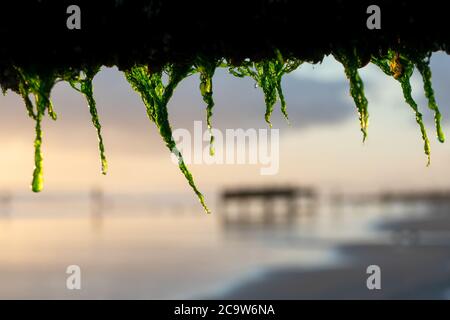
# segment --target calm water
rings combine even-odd
[[[387,239],[372,227],[377,221],[401,217],[407,211],[399,207],[331,208],[323,204],[315,214],[301,217],[297,225],[288,228],[280,226],[272,228],[223,228],[217,215],[204,215],[197,206],[176,204],[164,205],[149,204],[146,197],[111,196],[99,210],[91,208],[87,196],[66,195],[43,198],[16,198],[7,208],[3,208],[0,220],[0,298],[193,298],[223,292],[242,282],[262,275],[267,269],[290,266],[302,268],[315,268],[332,263],[340,263],[339,256],[332,250],[336,245],[351,242],[381,242]],[[82,271],[82,290],[66,290],[66,267],[74,264],[80,266]]]

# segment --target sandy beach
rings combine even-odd
[[[342,256],[343,263],[336,266],[317,269],[284,268],[268,270],[260,277],[231,290],[219,298],[232,299],[448,299],[450,292],[450,216],[448,208],[440,207],[420,218],[406,218],[393,222],[381,224],[377,227],[391,235],[386,244],[356,244],[339,246],[337,250]],[[365,284],[369,276],[365,271],[369,265],[378,265],[381,269],[381,290],[369,290]]]

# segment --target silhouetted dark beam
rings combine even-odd
[[[5,89],[14,85],[9,68],[13,65],[46,69],[74,67],[85,65],[116,65],[123,70],[135,64],[147,64],[157,68],[168,63],[179,63],[191,60],[200,55],[211,59],[219,57],[238,63],[244,59],[260,60],[274,55],[274,48],[278,49],[286,56],[294,56],[304,61],[319,62],[326,55],[339,50],[357,50],[361,56],[369,58],[371,54],[377,54],[390,48],[405,51],[424,52],[449,49],[448,12],[445,1],[344,0],[301,1],[295,0],[233,0],[223,1],[119,0],[93,1],[80,0],[16,0],[2,2],[0,13],[0,81]],[[71,30],[67,28],[67,6],[76,4],[81,8],[81,30]],[[381,30],[371,30],[367,29],[367,7],[374,4],[381,8]]]

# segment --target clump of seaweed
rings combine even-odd
[[[214,106],[212,81],[215,71],[219,67],[227,68],[232,75],[239,77],[250,76],[263,91],[265,103],[265,121],[271,126],[271,117],[276,101],[280,100],[281,112],[289,123],[286,102],[281,87],[282,76],[298,68],[304,62],[294,57],[285,58],[279,50],[274,50],[274,56],[262,60],[254,61],[247,59],[237,64],[228,62],[225,58],[210,58],[202,56],[195,57],[192,63],[168,63],[160,69],[146,65],[136,65],[125,70],[125,77],[135,91],[139,93],[145,105],[148,118],[155,124],[166,145],[177,158],[179,167],[207,213],[210,212],[201,193],[198,189],[173,138],[167,106],[178,84],[185,78],[195,73],[199,73],[200,83],[200,92],[206,105],[206,118],[208,129],[211,135],[210,142],[210,155],[214,154],[212,127],[211,121]],[[433,111],[438,141],[444,142],[445,138],[441,124],[442,117],[436,102],[431,80],[430,59],[431,53],[423,54],[408,54],[389,49],[385,55],[364,55],[355,50],[345,50],[341,49],[330,52],[343,66],[350,85],[350,94],[354,101],[358,112],[361,130],[365,142],[369,122],[368,101],[364,92],[364,84],[357,70],[370,62],[378,66],[383,72],[400,82],[405,100],[414,112],[416,121],[420,128],[424,145],[424,150],[430,163],[430,144],[422,117],[417,104],[412,97],[412,91],[410,80],[415,67],[420,72],[429,109]],[[30,68],[14,67],[14,71],[17,75],[17,87],[11,87],[22,96],[29,116],[35,121],[34,160],[35,165],[31,187],[35,193],[43,189],[43,178],[42,133],[41,123],[46,111],[53,120],[57,118],[49,95],[56,81],[66,81],[76,90],[85,96],[91,116],[92,123],[97,133],[102,173],[107,174],[107,163],[99,118],[93,93],[93,79],[100,69],[100,65],[96,65],[54,71],[38,71]]]
[[[57,120],[57,116],[54,111],[52,102],[50,98],[51,91],[56,82],[64,80],[69,82],[74,89],[84,94],[87,100],[91,115],[93,124],[97,131],[102,168],[102,173],[106,175],[107,167],[107,163],[103,141],[101,134],[101,126],[98,117],[95,100],[93,96],[93,88],[92,81],[95,74],[99,71],[99,67],[93,68],[87,68],[82,71],[83,75],[79,72],[71,69],[60,74],[54,71],[46,73],[39,72],[22,68],[16,67],[17,74],[19,79],[18,88],[18,93],[22,96],[27,110],[28,116],[35,121],[35,132],[36,134],[34,143],[35,153],[34,151],[35,165],[31,186],[32,192],[40,192],[43,188],[43,166],[42,143],[43,138],[42,121],[46,111],[53,120]],[[34,99],[34,104],[30,97],[31,95]]]
[[[412,89],[410,80],[414,70],[414,62],[406,56],[392,50],[389,50],[385,56],[379,57],[372,57],[371,61],[379,67],[386,74],[393,77],[400,82],[405,100],[414,111],[416,121],[420,128],[424,145],[424,151],[428,159],[427,165],[430,165],[430,144],[424,123],[422,114],[419,110],[418,105],[412,97]],[[425,87],[425,91],[429,100],[432,105],[429,107],[436,112],[436,123],[439,140],[445,140],[441,129],[440,121],[441,119],[439,110],[435,102],[433,91],[431,87],[431,72],[427,71],[428,65],[425,61],[419,68],[423,71]]]
[[[265,120],[271,128],[272,124],[270,118],[278,97],[280,99],[281,111],[285,118],[289,122],[286,104],[281,85],[282,76],[295,70],[302,64],[302,61],[295,58],[284,59],[280,51],[275,49],[275,57],[257,62],[252,62],[248,60],[244,61],[240,66],[234,67],[229,67],[230,73],[238,77],[243,77],[248,76],[254,79],[257,85],[262,88],[266,105]]]
[[[192,175],[188,169],[179,150],[177,149],[176,144],[173,138],[172,131],[168,117],[168,111],[167,106],[175,88],[181,80],[190,75],[195,70],[188,64],[182,65],[168,65],[161,71],[152,71],[146,66],[135,66],[126,72],[126,78],[135,91],[139,93],[146,107],[147,114],[150,120],[155,123],[166,145],[177,158],[180,169],[188,181],[206,212],[210,213],[203,196],[196,186]],[[169,76],[168,77],[167,85],[163,83],[163,71]]]

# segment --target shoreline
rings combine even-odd
[[[381,222],[375,227],[381,232],[389,232],[392,237],[388,243],[359,243],[339,245],[331,249],[343,257],[341,263],[315,268],[290,267],[267,269],[262,276],[256,279],[251,279],[222,295],[214,295],[214,298],[225,299],[357,299],[443,299],[448,298],[450,283],[450,214],[446,215],[446,208],[430,208],[428,215],[404,217],[392,222]],[[369,275],[366,271],[369,265],[378,265],[381,269],[381,290],[367,290],[366,282]],[[434,235],[438,230],[440,237]],[[442,235],[448,236],[448,241]]]

